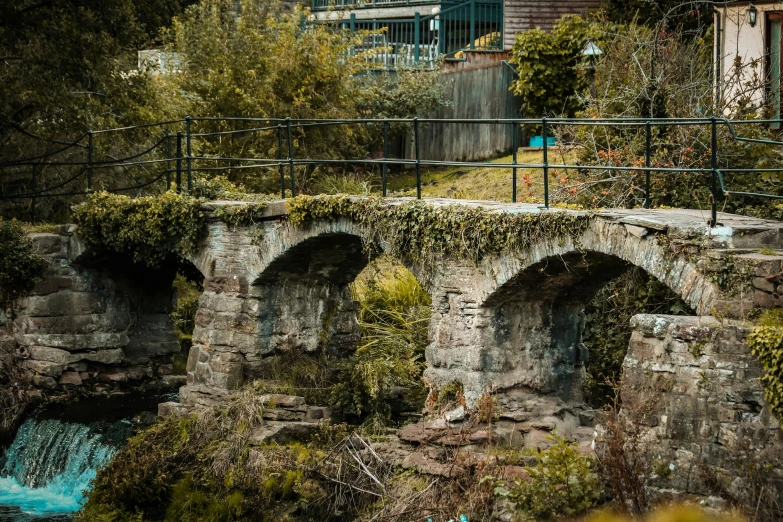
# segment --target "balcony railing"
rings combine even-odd
[[[354,9],[392,7],[412,5],[417,5],[440,4],[441,0],[312,0],[312,11],[321,11],[329,9],[344,9],[349,8]]]
[[[418,11],[409,19],[368,20],[358,19],[353,12],[347,20],[339,22],[342,28],[349,30],[351,34],[362,33],[362,41],[353,47],[353,54],[361,54],[370,62],[385,68],[418,67],[433,67],[440,56],[458,56],[463,50],[503,50],[503,2],[498,0],[469,0],[463,3],[449,7],[436,14],[422,17]]]

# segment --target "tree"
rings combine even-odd
[[[166,103],[152,86],[150,74],[127,74],[135,67],[136,51],[153,44],[161,27],[169,23],[171,16],[179,12],[189,0],[154,0],[143,2],[128,0],[53,0],[45,2],[37,0],[0,2],[0,158],[7,166],[0,171],[0,194],[28,192],[32,166],[29,161],[15,169],[6,164],[14,159],[39,157],[59,150],[89,129],[148,122],[166,116]],[[72,168],[44,168],[38,174],[41,185],[56,184],[72,177]],[[84,146],[74,146],[57,158],[61,161],[85,160]],[[118,154],[128,146],[115,143],[112,149]],[[29,200],[15,200],[17,206],[29,206]],[[66,191],[82,188],[67,184]]]
[[[587,21],[578,16],[568,15],[557,21],[549,34],[538,28],[517,34],[511,53],[512,57],[510,62],[517,65],[518,78],[512,83],[512,91],[522,98],[522,104],[527,117],[540,117],[553,114],[571,116],[582,107],[582,103],[575,95],[585,89],[589,84],[589,77],[581,66],[584,59],[582,53],[585,43],[595,31]]]
[[[393,117],[423,115],[442,104],[442,90],[432,86],[438,75],[422,72],[407,72],[394,77],[373,75],[372,62],[351,48],[366,35],[353,36],[330,25],[307,22],[307,13],[297,9],[290,13],[280,14],[281,8],[278,0],[243,0],[239,17],[232,0],[201,0],[176,19],[166,37],[168,49],[179,54],[182,65],[181,73],[159,76],[162,90],[177,99],[187,113],[218,118],[227,116],[252,118],[339,119],[366,117]],[[292,156],[338,159],[366,157],[380,128],[353,126],[293,127]],[[276,158],[278,154],[278,130],[273,124],[269,130],[206,136],[198,141],[199,155],[238,158]],[[278,168],[258,167],[231,170],[229,178],[253,191],[274,192],[279,190]],[[198,121],[197,130],[204,133],[230,132],[249,127],[270,127],[263,121]],[[325,169],[313,167],[297,167],[298,186],[306,190],[309,183]],[[290,153],[284,138],[284,158]]]

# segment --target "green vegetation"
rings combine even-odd
[[[204,229],[203,213],[200,208],[200,201],[192,197],[171,192],[158,196],[147,196],[135,198],[103,192],[99,192],[90,196],[86,202],[78,206],[74,212],[74,221],[78,225],[80,236],[93,248],[131,255],[134,262],[143,262],[150,266],[158,266],[168,255],[184,256],[193,251]]]
[[[303,396],[310,404],[329,404],[338,415],[355,423],[362,424],[367,431],[375,433],[390,423],[393,413],[421,410],[426,394],[421,376],[425,366],[423,353],[427,343],[427,331],[430,314],[430,298],[411,272],[387,257],[382,257],[372,262],[358,277],[352,288],[354,297],[359,303],[357,314],[362,336],[356,351],[346,358],[331,358],[324,354],[308,354],[290,350],[263,363],[260,372],[265,389],[279,393],[289,393]]]
[[[379,198],[353,199],[347,196],[299,196],[288,201],[288,217],[292,223],[300,225],[309,220],[347,217],[361,224],[367,231],[367,238],[383,237],[387,255],[395,258],[415,262],[430,262],[438,255],[459,259],[475,261],[504,252],[523,252],[531,245],[545,238],[549,240],[578,237],[587,227],[588,217],[560,212],[512,214],[494,212],[481,208],[456,205],[435,207],[422,202],[413,201],[397,205],[387,205]]]
[[[760,360],[764,369],[764,373],[761,378],[765,391],[765,397],[770,406],[771,411],[779,418],[783,418],[783,309],[775,308],[763,312],[756,325],[748,336],[747,341],[752,351]]]
[[[31,241],[27,236],[21,224],[14,220],[7,221],[0,218],[0,310],[4,309],[32,289],[40,277],[46,265],[45,259],[37,253]]]
[[[651,314],[696,315],[685,303],[665,285],[638,268],[633,268],[601,289],[585,308],[586,319],[583,340],[588,349],[589,359],[586,368],[587,373],[584,391],[586,401],[594,407],[601,407],[611,404],[615,396],[615,385],[620,381],[623,361],[630,341],[630,320],[633,315],[644,313]]]
[[[585,43],[598,30],[580,17],[571,15],[567,15],[556,22],[550,32],[537,28],[517,33],[511,53],[512,57],[510,62],[516,64],[518,76],[512,83],[512,91],[522,99],[523,109],[527,117],[539,117],[551,115],[561,115],[571,117],[582,107],[584,103],[575,95],[589,86],[589,77],[582,65],[585,59],[582,53]]]
[[[496,494],[514,502],[516,509],[524,515],[526,520],[546,520],[578,516],[597,505],[602,492],[592,457],[580,453],[576,444],[569,443],[566,439],[554,435],[549,438],[555,443],[549,449],[527,452],[535,458],[535,465],[523,468],[529,475],[529,480],[516,480],[514,485],[508,489],[502,486],[495,487]]]
[[[424,353],[427,343],[427,331],[430,314],[430,298],[411,272],[387,259],[381,258],[369,266],[354,285],[354,294],[359,304],[357,315],[362,332],[362,339],[355,353],[345,360],[337,362],[334,378],[335,383],[330,392],[330,404],[344,415],[354,418],[365,418],[365,424],[372,429],[386,426],[396,403],[397,410],[416,411],[421,409],[426,393],[421,377],[425,366]]]
[[[266,521],[327,519],[326,490],[310,480],[317,475],[317,466],[327,454],[322,450],[346,435],[341,427],[324,427],[307,445],[297,444],[282,446],[253,443],[253,434],[262,426],[264,409],[258,390],[249,387],[222,406],[202,409],[195,415],[184,417],[169,417],[135,436],[96,478],[89,499],[79,517],[82,521],[109,520],[117,522],[152,520],[204,522],[254,520]]]

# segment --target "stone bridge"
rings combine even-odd
[[[584,305],[605,283],[633,265],[642,268],[681,296],[696,316],[743,317],[754,308],[780,305],[781,293],[774,276],[781,272],[783,229],[782,223],[723,214],[720,227],[709,229],[702,211],[633,209],[581,213],[589,223],[577,237],[562,237],[530,245],[524,252],[507,252],[475,262],[443,257],[429,263],[404,262],[432,297],[426,377],[435,387],[459,379],[470,406],[490,387],[519,397],[547,395],[578,404],[587,354],[581,342]],[[183,404],[209,404],[260,373],[269,359],[293,348],[306,352],[350,353],[360,335],[349,285],[369,261],[367,241],[384,249],[384,237],[369,238],[365,227],[347,218],[311,221],[297,226],[287,220],[285,202],[272,202],[255,216],[251,225],[230,225],[225,218],[227,210],[247,203],[215,202],[206,204],[207,233],[191,261],[203,277],[205,290],[199,302],[192,347],[187,364],[187,384],[179,391]],[[13,335],[37,386],[45,388],[84,383],[122,383],[171,373],[171,355],[179,349],[171,320],[173,266],[153,271],[123,260],[100,258],[86,252],[73,226],[63,226],[58,234],[32,234],[37,247],[52,261],[49,274],[27,298],[13,322]],[[498,213],[541,213],[534,205],[426,199],[426,206],[467,205]],[[398,205],[404,200],[389,198],[383,204]],[[547,212],[576,212],[556,209]]]
[[[777,286],[763,277],[781,273],[782,223],[724,214],[719,227],[709,229],[705,212],[693,210],[633,210],[601,211],[585,215],[590,222],[581,235],[534,244],[524,253],[510,252],[475,262],[444,258],[428,264],[404,262],[432,297],[426,377],[436,387],[456,379],[462,382],[469,406],[490,387],[518,395],[554,395],[567,402],[578,402],[587,356],[581,341],[585,305],[604,284],[632,266],[641,267],[683,298],[697,316],[743,317],[754,308],[781,304]],[[185,404],[207,404],[257,374],[265,359],[290,349],[346,353],[360,337],[349,285],[370,260],[362,242],[372,241],[384,248],[384,238],[367,238],[367,230],[350,219],[316,220],[298,226],[288,222],[283,201],[266,206],[251,226],[233,226],[216,217],[227,203],[208,203],[208,234],[192,261],[205,277],[205,291],[201,299],[188,366],[188,384],[180,390]],[[427,204],[480,206],[489,212],[541,213],[535,205],[437,200],[427,200]],[[401,203],[390,197],[389,206]],[[576,212],[555,209],[548,212]]]

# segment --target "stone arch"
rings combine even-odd
[[[667,251],[667,247],[650,231],[642,227],[629,225],[596,216],[581,237],[549,242],[545,244],[535,245],[525,256],[509,256],[488,261],[482,269],[491,277],[478,296],[480,302],[491,304],[499,299],[511,287],[519,287],[531,273],[550,267],[557,272],[557,263],[561,265],[562,270],[568,271],[569,261],[576,263],[578,270],[599,282],[602,277],[601,271],[612,265],[612,270],[624,269],[632,265],[640,268],[667,286],[700,315],[708,315],[719,292],[715,284],[693,263],[686,256]]]
[[[236,387],[241,381],[260,377],[272,356],[292,351],[308,353],[323,352],[338,355],[351,352],[361,336],[349,285],[367,265],[373,256],[383,250],[383,244],[377,244],[377,249],[365,249],[366,236],[361,226],[348,219],[318,220],[298,227],[285,220],[265,220],[251,227],[235,227],[218,220],[208,222],[209,233],[193,261],[206,272],[205,292],[199,306],[194,334],[194,346],[188,364],[188,385],[182,394],[183,402],[208,404],[215,392],[219,394]],[[419,267],[405,266],[422,282]]]
[[[668,286],[701,315],[707,314],[719,292],[688,258],[669,255],[664,246],[653,234],[640,227],[631,227],[596,215],[580,237],[553,240],[534,245],[523,255],[511,253],[482,261],[478,266],[472,268],[461,262],[449,266],[450,280],[441,285],[445,290],[439,309],[439,317],[432,324],[432,341],[427,352],[428,367],[426,375],[438,386],[456,379],[462,382],[468,402],[472,403],[490,387],[502,392],[513,404],[546,396],[568,403],[580,403],[585,361],[588,355],[581,342],[584,304],[606,283],[632,266],[639,266]]]

